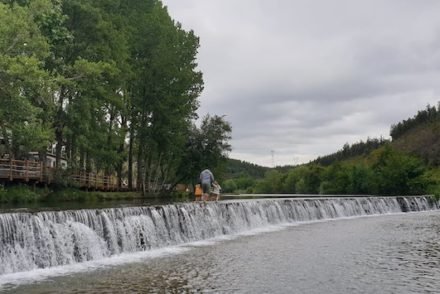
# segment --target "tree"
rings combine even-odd
[[[56,164],[59,168],[64,149],[72,171],[82,170],[110,175],[117,173],[121,185],[126,162],[130,189],[137,176],[137,187],[145,192],[156,192],[167,184],[188,176],[182,170],[182,164],[193,150],[187,137],[197,136],[200,143],[201,160],[217,167],[224,161],[220,158],[230,147],[227,143],[231,129],[229,124],[220,117],[209,117],[198,130],[193,125],[199,104],[198,98],[203,88],[202,74],[197,68],[196,56],[200,41],[193,31],[186,31],[171,18],[162,2],[157,0],[136,0],[132,1],[104,0],[91,1],[75,0],[3,0],[0,9],[0,102],[11,107],[0,109],[0,131],[8,153],[14,156],[36,150],[41,152],[43,161],[47,145],[56,145]],[[212,136],[211,132],[219,132],[227,137],[214,137],[220,141],[205,140],[205,136]]]
[[[319,194],[319,189],[321,182],[321,175],[323,171],[322,167],[318,165],[312,164],[312,165],[301,167],[300,172],[300,180],[296,184],[296,193],[307,194]]]
[[[52,107],[49,99],[48,90],[51,86],[49,73],[44,70],[42,60],[49,54],[47,41],[40,32],[37,25],[33,21],[31,10],[25,7],[21,7],[15,4],[7,5],[0,3],[0,58],[0,104],[4,106],[0,108],[0,132],[6,147],[5,152],[14,157],[24,156],[29,151],[45,149],[51,138],[50,127],[44,117],[44,110]]]
[[[349,176],[350,180],[349,184],[347,188],[347,194],[364,194],[364,195],[368,194],[372,195],[377,194],[378,189],[377,186],[377,182],[375,177],[374,172],[371,168],[364,163],[360,162],[353,165],[349,168]]]
[[[348,190],[350,183],[350,178],[348,169],[344,166],[338,162],[336,162],[325,169],[321,177],[322,181],[320,185],[320,194],[346,194]]]
[[[203,88],[202,75],[197,69],[196,57],[199,41],[192,31],[187,32],[183,30],[179,24],[174,22],[161,2],[157,1],[142,2],[134,2],[134,7],[127,7],[128,13],[132,18],[129,22],[133,26],[129,38],[131,44],[130,53],[130,60],[135,78],[129,83],[130,111],[129,166],[129,178],[132,178],[132,166],[136,160],[137,168],[137,179],[138,187],[145,191],[154,192],[162,188],[163,184],[174,179],[183,150],[186,143],[186,136],[191,126],[191,120],[197,117],[195,113],[198,106],[197,99]]]
[[[263,179],[257,182],[255,189],[255,193],[262,194],[268,194],[283,193],[283,184],[285,176],[284,174],[276,170],[271,170],[269,171],[268,171]]]
[[[188,140],[185,146],[185,152],[182,157],[176,173],[176,184],[182,181],[196,182],[200,171],[206,168],[210,168],[214,173],[217,179],[221,175],[227,155],[231,148],[229,142],[232,129],[230,123],[225,120],[223,116],[215,116],[206,115],[202,120],[200,128],[193,125],[188,134]]]
[[[422,176],[425,171],[425,168],[422,161],[414,157],[395,151],[389,145],[373,154],[374,160],[372,167],[378,184],[378,193],[385,195],[399,195],[418,194],[426,189]]]

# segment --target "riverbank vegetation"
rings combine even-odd
[[[26,185],[13,185],[15,186],[1,187],[0,190],[0,204],[24,204],[49,202],[53,203],[70,202],[97,202],[119,200],[124,200],[149,199],[159,196],[155,194],[145,196],[138,192],[110,192],[90,191],[86,191],[71,187],[69,188],[56,189],[45,187],[46,188],[38,187],[34,187]],[[172,194],[174,193],[166,195],[169,197],[178,198],[185,196],[184,193],[180,194]]]
[[[200,39],[191,31],[186,30],[171,18],[165,6],[158,0],[129,1],[33,0],[0,0],[0,157],[25,160],[31,153],[37,153],[40,161],[47,162],[48,146],[52,148],[55,158],[55,179],[63,185],[69,185],[68,179],[62,175],[82,172],[117,176],[119,186],[125,185],[131,190],[137,190],[145,194],[172,188],[181,181],[194,181],[202,167],[208,166],[215,171],[222,166],[226,152],[230,150],[229,142],[231,127],[223,116],[208,115],[196,126],[198,98],[203,89],[203,79],[195,61]],[[67,170],[62,171],[62,161],[66,162]]]
[[[337,194],[350,195],[358,194],[383,195],[409,195],[432,194],[440,198],[440,107],[428,106],[425,110],[419,111],[414,117],[403,121],[391,127],[391,134],[392,140],[376,139],[370,139],[350,145],[346,144],[342,149],[332,154],[320,157],[310,163],[285,169],[274,168],[268,170],[263,178],[259,179],[246,174],[227,180],[224,186],[225,191],[239,193]]]

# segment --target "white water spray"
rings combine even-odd
[[[142,207],[29,213],[12,213],[0,214],[0,275],[11,273],[96,260],[122,253],[145,251],[244,232],[277,224],[302,222],[347,217],[439,209],[439,204],[428,197],[370,197],[366,198],[298,199],[268,199],[209,203],[205,205],[200,203],[190,203],[149,207]]]

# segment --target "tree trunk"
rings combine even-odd
[[[123,165],[126,160],[127,160],[127,156],[124,154],[125,148],[125,141],[128,129],[127,124],[127,117],[123,115],[121,115],[121,128],[123,132],[123,133],[120,138],[121,138],[120,144],[117,153],[119,156],[119,161],[116,168],[118,188],[122,187],[123,180],[122,179],[123,169]]]
[[[112,148],[112,138],[113,126],[115,118],[115,109],[113,106],[109,113],[110,117],[109,120],[109,124],[107,138],[107,146],[108,148]],[[110,176],[111,175],[112,167],[107,164],[106,163],[105,170],[105,174],[106,176]]]
[[[159,154],[159,159],[156,167],[155,170],[154,184],[154,188],[155,192],[162,190],[162,185],[159,185],[160,169],[162,158],[162,153]]]
[[[134,127],[135,123],[133,118],[130,124],[129,144],[128,155],[128,189],[131,190],[133,189],[133,154],[134,134]]]
[[[56,148],[56,152],[55,157],[56,155],[55,166],[56,170],[58,171],[61,165],[62,148],[63,144],[63,133],[65,121],[64,118],[64,112],[63,107],[65,96],[66,89],[63,85],[60,90],[60,93],[58,103],[58,107],[56,116],[54,124],[55,132]]]
[[[55,129],[56,147],[56,152],[55,157],[56,155],[55,167],[57,171],[60,168],[61,164],[62,149],[63,143],[63,134],[62,127],[58,127]]]
[[[137,179],[136,188],[139,192],[140,190],[144,191],[145,185],[145,173],[143,161],[143,146],[140,146],[143,144],[139,144],[138,148],[137,163]]]

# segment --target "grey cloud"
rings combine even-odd
[[[388,136],[390,125],[415,114],[420,109],[439,100],[440,84],[440,20],[438,16],[440,2],[433,0],[420,1],[402,0],[381,1],[341,0],[328,1],[324,0],[305,1],[275,0],[271,1],[255,0],[210,0],[165,0],[171,15],[183,24],[185,28],[193,29],[201,38],[199,58],[200,69],[204,72],[205,90],[201,97],[200,115],[207,113],[225,114],[233,126],[232,157],[271,166],[271,150],[275,151],[277,164],[287,164],[303,162],[338,150],[346,142],[352,143],[368,137]]]

